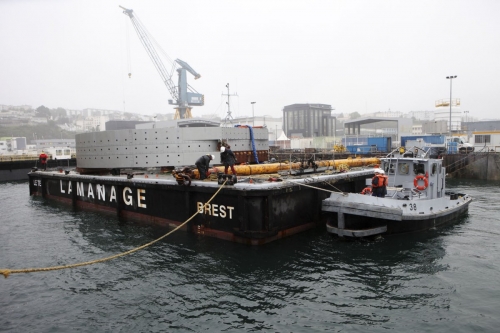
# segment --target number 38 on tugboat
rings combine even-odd
[[[434,159],[429,157],[429,152],[417,147],[406,150],[401,147],[393,151],[381,160],[380,169],[373,170],[387,175],[386,187],[382,195],[376,196],[366,189],[362,193],[342,193],[336,192],[322,202],[322,210],[327,216],[327,232],[343,237],[362,237],[424,230],[437,227],[457,220],[459,216],[467,212],[472,199],[469,195],[447,191],[445,185],[446,169],[442,164],[442,159]],[[366,183],[372,185],[372,179],[367,179]]]

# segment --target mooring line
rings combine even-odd
[[[58,270],[66,269],[84,266],[103,262],[107,261],[131,254],[138,251],[150,246],[168,236],[182,227],[187,223],[193,219],[199,213],[198,209],[191,217],[181,224],[175,228],[159,238],[148,243],[128,251],[104,258],[94,260],[85,262],[67,265],[56,266],[39,268],[17,269],[0,269],[0,273],[7,279],[10,274],[23,273],[42,272]],[[227,180],[219,187],[219,188],[210,199],[206,204],[209,204],[216,196],[224,186]]]
[[[291,180],[288,180],[284,179],[283,181],[288,183],[292,183],[298,186],[303,186],[308,187],[319,190],[331,193],[336,193],[336,191],[329,190],[314,186],[298,183]],[[338,192],[342,192],[342,191],[330,184],[329,185],[335,188]]]

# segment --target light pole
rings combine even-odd
[[[252,124],[253,128],[255,126],[255,122],[254,109],[254,104],[257,102],[251,102],[252,107],[252,111],[253,125]]]
[[[455,75],[453,76],[448,76],[445,78],[450,80],[450,107],[449,124],[449,133],[450,139],[451,141],[452,131],[452,124],[451,120],[452,116],[452,80],[458,77]]]
[[[465,130],[467,135],[467,139],[469,142],[469,138],[468,123],[468,115],[469,111],[464,111],[465,116],[465,120],[466,124],[464,127],[462,124],[462,130]]]

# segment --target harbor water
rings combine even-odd
[[[331,237],[322,227],[262,246],[253,247],[178,231],[159,242],[133,254],[103,263],[65,270],[10,275],[7,279],[0,276],[0,331],[13,332],[339,332],[498,332],[500,325],[500,221],[499,217],[500,183],[462,180],[449,180],[448,189],[471,194],[474,199],[467,215],[448,227],[411,234],[387,236],[373,241],[344,241]],[[0,186],[0,268],[16,269],[64,265],[107,257],[147,243],[164,234],[165,230],[128,223],[123,224],[111,217],[92,212],[73,212],[70,207],[30,197],[27,182],[2,182]]]

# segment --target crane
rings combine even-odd
[[[192,118],[191,112],[192,106],[204,106],[204,96],[187,84],[187,72],[191,73],[195,79],[199,79],[201,75],[185,62],[179,59],[172,63],[172,67],[178,72],[178,85],[176,86],[172,79],[173,73],[173,69],[169,74],[150,40],[148,32],[137,18],[132,9],[128,9],[124,7],[118,6],[123,9],[123,13],[129,17],[136,31],[141,42],[146,50],[154,65],[160,75],[162,80],[167,87],[173,99],[168,100],[170,105],[176,105],[174,119]]]

